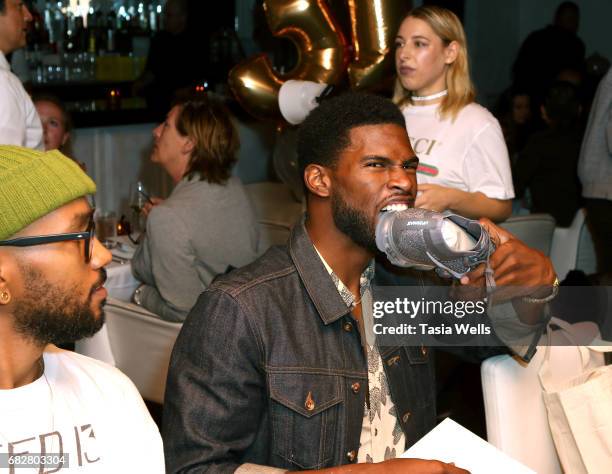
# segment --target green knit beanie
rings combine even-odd
[[[5,240],[36,220],[56,209],[76,199],[96,192],[96,184],[81,170],[80,166],[57,150],[46,152],[15,146],[0,145],[0,240]]]

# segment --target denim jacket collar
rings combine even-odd
[[[329,325],[351,311],[341,297],[330,275],[318,255],[305,227],[305,215],[300,222],[293,227],[288,244],[289,253],[293,261],[307,292],[324,324]]]

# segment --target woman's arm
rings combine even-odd
[[[146,241],[140,245],[148,245],[149,253],[148,271],[152,276],[152,281],[142,289],[141,294],[142,305],[147,309],[157,314],[164,319],[175,321],[183,319],[195,303],[198,297],[205,287],[199,276],[195,263],[195,257],[191,244],[191,235],[189,229],[174,209],[168,206],[155,206],[148,218]]]
[[[415,207],[419,207],[439,212],[449,209],[450,210],[465,217],[477,219],[483,217],[488,218],[495,222],[500,222],[506,220],[511,214],[512,208],[512,204],[511,200],[504,200],[491,198],[480,192],[468,192],[453,188],[432,184],[420,184],[418,188],[419,194],[416,200]]]

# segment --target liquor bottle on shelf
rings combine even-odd
[[[143,2],[139,2],[137,7],[138,17],[138,26],[141,32],[147,34],[151,31],[150,30],[148,10]]]
[[[148,6],[148,9],[150,32],[155,33],[160,30],[160,19],[162,8],[159,1],[151,1]]]
[[[111,53],[115,52],[116,48],[116,42],[117,20],[117,16],[112,9],[107,12],[106,17],[106,52]]]
[[[69,9],[64,16],[64,45],[64,50],[67,52],[74,52],[76,47],[75,42],[75,19],[73,14]]]
[[[46,2],[45,7],[43,11],[43,18],[45,27],[49,34],[49,43],[52,44],[56,42],[56,33],[54,27],[54,17],[52,8],[54,8],[50,2]]]
[[[82,16],[74,16],[74,52],[79,53],[87,51],[87,44],[88,36],[85,30],[84,25],[84,21]]]
[[[98,27],[93,26],[89,26],[88,23],[87,34],[87,52],[96,55],[99,49],[98,45],[99,33]]]

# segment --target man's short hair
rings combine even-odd
[[[359,126],[386,124],[394,124],[405,128],[405,120],[399,108],[390,100],[376,95],[353,92],[349,92],[322,102],[319,107],[313,110],[302,124],[298,132],[297,151],[300,173],[302,177],[306,167],[311,164],[316,164],[332,168],[336,165],[340,153],[350,145],[350,130]]]
[[[4,14],[5,6],[5,0],[0,0],[0,14]]]
[[[180,135],[190,138],[195,145],[185,174],[191,178],[199,174],[201,179],[211,183],[224,184],[230,178],[232,168],[237,160],[237,153],[240,145],[238,132],[231,119],[230,113],[226,107],[219,99],[200,95],[189,95],[185,96],[179,96],[173,105],[180,108],[176,121],[176,128]]]

